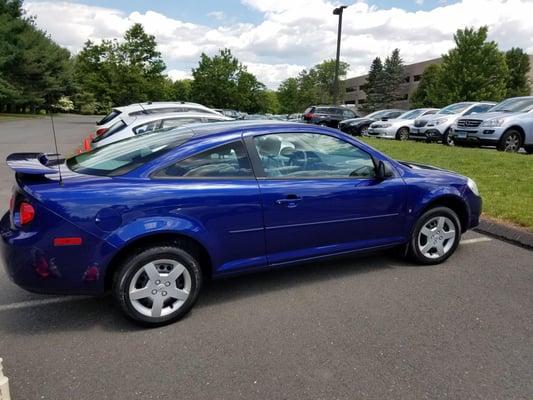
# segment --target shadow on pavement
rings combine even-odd
[[[333,280],[384,269],[413,266],[397,258],[381,255],[368,257],[346,258],[305,264],[282,269],[255,273],[213,281],[206,283],[193,310],[257,296],[276,291],[284,291],[322,281]],[[0,334],[17,334],[24,335],[47,334],[52,332],[81,331],[98,327],[105,330],[124,332],[137,331],[146,329],[128,320],[113,303],[111,296],[107,296],[91,298],[83,297],[66,302],[37,305],[31,307],[11,310],[0,311]],[[187,319],[187,315],[180,321],[184,324]]]

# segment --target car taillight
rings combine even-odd
[[[35,216],[35,212],[34,208],[31,204],[24,202],[22,202],[19,207],[20,221],[20,225],[25,225],[33,221],[33,220]]]
[[[95,133],[97,137],[102,135],[109,129],[107,128],[100,128],[98,129],[97,129]]]

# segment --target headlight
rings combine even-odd
[[[481,126],[486,127],[498,127],[502,125],[505,121],[505,119],[503,118],[498,118],[496,119],[492,119],[485,121],[481,124]]]
[[[386,124],[382,124],[381,127],[383,128],[387,128],[391,126],[393,124],[389,123],[384,123]]]
[[[474,180],[473,180],[470,178],[467,179],[467,184],[471,191],[477,196],[481,195],[479,193],[479,191],[477,185]]]
[[[441,118],[433,120],[428,123],[428,126],[434,126],[439,125],[448,121],[448,119],[446,118]]]

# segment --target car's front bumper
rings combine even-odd
[[[395,139],[395,137],[396,133],[394,128],[392,127],[383,128],[381,127],[377,128],[369,127],[368,130],[368,135],[371,137],[376,137],[388,139]]]
[[[444,133],[446,129],[443,129],[439,126],[427,126],[423,127],[410,127],[409,137],[410,139],[432,141],[438,141],[443,139]]]
[[[449,135],[453,138],[454,142],[461,143],[471,143],[479,145],[494,146],[498,143],[506,128],[501,127],[487,127],[469,128],[453,127]]]

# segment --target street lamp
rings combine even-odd
[[[339,72],[340,46],[341,42],[342,19],[343,10],[348,7],[344,5],[338,7],[333,10],[333,15],[339,15],[338,24],[338,30],[337,43],[336,58],[335,71],[333,97],[333,102],[335,106],[337,104],[338,92],[339,82],[338,84]]]

